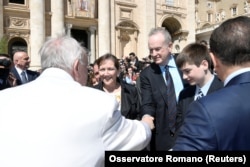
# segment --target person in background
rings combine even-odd
[[[38,77],[40,73],[36,71],[28,70],[28,69],[30,66],[30,59],[27,53],[23,51],[18,51],[14,53],[13,59],[14,67],[12,67],[11,71],[17,80],[17,85],[21,85],[34,80]]]
[[[74,167],[93,166],[104,167],[104,154],[106,150],[141,150],[149,143],[151,135],[151,128],[154,128],[153,119],[133,120],[125,119],[118,109],[118,104],[114,97],[110,96],[103,92],[86,86],[88,73],[88,61],[87,52],[74,38],[67,36],[62,36],[49,39],[44,43],[39,52],[41,59],[41,67],[43,71],[37,79],[24,85],[2,90],[0,94],[1,108],[0,113],[1,117],[0,126],[0,167],[7,167],[13,166],[24,167]],[[13,103],[14,97],[24,97],[17,100]]]
[[[93,71],[92,71],[88,73],[88,79],[87,86],[92,87],[93,87],[93,86],[98,84],[95,77],[93,73]]]
[[[132,85],[127,84],[121,81],[118,76],[119,76],[119,63],[118,59],[112,54],[108,53],[98,58],[98,63],[100,78],[102,82],[101,82],[93,88],[95,88],[101,90],[115,97],[116,97],[116,99],[119,104],[119,109],[121,112],[121,114],[127,118],[132,119],[140,119],[139,106],[139,102],[137,89]]]
[[[175,145],[173,148],[174,151],[243,151],[250,151],[250,133],[249,129],[250,125],[250,105],[249,101],[250,87],[250,39],[248,34],[250,34],[250,18],[246,16],[235,17],[224,22],[212,32],[210,39],[210,49],[214,67],[219,79],[224,82],[224,88],[216,91],[192,103],[189,107]]]
[[[140,75],[140,72],[142,71],[138,71],[134,73],[136,74],[133,75],[133,81],[135,81],[135,83],[136,83]]]
[[[142,70],[151,64],[153,61],[151,57],[151,55],[145,57],[141,60],[143,60],[142,63],[141,70]]]
[[[87,86],[92,87],[98,84],[99,82],[99,71],[97,63],[98,59],[96,59],[94,63],[89,65],[88,72],[88,81]]]
[[[125,76],[126,78],[127,71],[127,67],[124,60],[122,59],[117,60],[119,61],[119,65],[120,69],[119,70],[119,76],[118,76],[120,81],[121,81],[126,83]]]
[[[209,48],[208,42],[206,40],[202,40],[201,39],[200,44],[202,44],[208,48]]]
[[[9,55],[7,54],[0,53],[0,90],[1,90],[12,87],[16,86],[16,78],[12,75],[14,74],[10,73],[10,69],[12,65],[12,62]]]
[[[136,74],[135,82],[135,86],[137,90],[138,94],[139,104],[140,107],[141,105],[141,92],[140,79],[140,74],[141,70],[140,72],[136,72],[135,76]]]
[[[187,81],[190,86],[186,87],[180,92],[179,99],[177,107],[177,118],[176,122],[177,130],[183,124],[183,120],[185,116],[186,111],[191,102],[209,94],[223,87],[223,83],[219,80],[217,76],[213,74],[212,64],[212,60],[209,53],[208,49],[205,45],[197,43],[191,43],[186,46],[176,58],[176,62],[177,66],[181,69],[183,75],[183,79]]]
[[[136,81],[134,77],[135,74],[132,67],[128,67],[127,70],[125,77],[125,81],[127,84],[134,85],[136,84]]]
[[[93,65],[93,71],[94,77],[96,81],[95,81],[94,85],[96,85],[100,82],[100,78],[98,64],[98,59],[96,59]]]
[[[131,67],[134,73],[135,72],[142,70],[141,69],[141,63],[138,58],[135,54],[136,53],[132,52],[130,53],[129,54],[130,61],[129,64],[130,62],[129,67]]]
[[[176,106],[179,93],[183,88],[183,82],[181,76],[175,63],[175,59],[171,53],[172,49],[172,39],[168,31],[161,27],[150,30],[148,44],[149,51],[152,58],[154,62],[147,67],[141,71],[140,75],[141,97],[141,111],[143,117],[151,117],[155,118],[155,129],[153,132],[150,145],[150,150],[152,151],[167,150],[171,149],[174,144],[176,136],[175,131]],[[168,76],[166,79],[166,75]]]

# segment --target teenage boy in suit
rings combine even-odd
[[[191,85],[187,87],[181,91],[177,107],[177,130],[181,126],[185,117],[185,113],[188,107],[193,101],[203,97],[223,87],[223,83],[219,80],[217,76],[213,74],[212,64],[212,60],[209,54],[209,50],[205,45],[197,43],[192,43],[187,45],[177,57],[176,59],[176,63],[178,67],[182,72],[184,81],[185,80]]]
[[[250,87],[250,39],[248,34],[250,34],[250,18],[246,16],[241,16],[227,20],[212,32],[209,44],[215,72],[220,80],[224,81],[224,88],[216,91],[192,103],[187,111],[184,121],[174,147],[173,148],[174,151],[182,150],[193,151],[197,150],[216,151],[250,151],[250,133],[249,129],[250,125],[250,105],[249,101]]]

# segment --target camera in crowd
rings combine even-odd
[[[0,79],[6,79],[9,74],[9,73],[12,63],[9,57],[9,55],[5,54],[0,54]]]
[[[10,68],[11,64],[11,60],[7,59],[0,59],[0,66],[3,66],[3,68]]]
[[[12,62],[9,55],[7,54],[0,53],[0,90],[1,90],[15,86],[16,86],[16,79],[14,75],[10,72],[10,70],[12,66]]]

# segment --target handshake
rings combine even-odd
[[[154,117],[153,117],[149,115],[144,115],[141,120],[143,122],[147,123],[152,131],[155,127],[154,124],[153,120],[154,122]]]

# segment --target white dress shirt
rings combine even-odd
[[[176,65],[174,57],[171,54],[171,56],[168,63],[169,69],[169,71],[170,73],[174,84],[175,92],[177,100],[178,102],[179,96],[179,95],[182,89],[184,88],[182,80],[180,74]],[[166,72],[165,66],[160,66],[160,68],[162,72],[163,77],[166,83],[167,85],[167,82],[165,76],[165,70]]]
[[[211,79],[202,87],[198,87],[200,86],[196,85],[196,90],[194,99],[196,100],[199,95],[199,90],[200,88],[203,94],[203,96],[206,96],[209,89],[214,79],[214,74]]]

